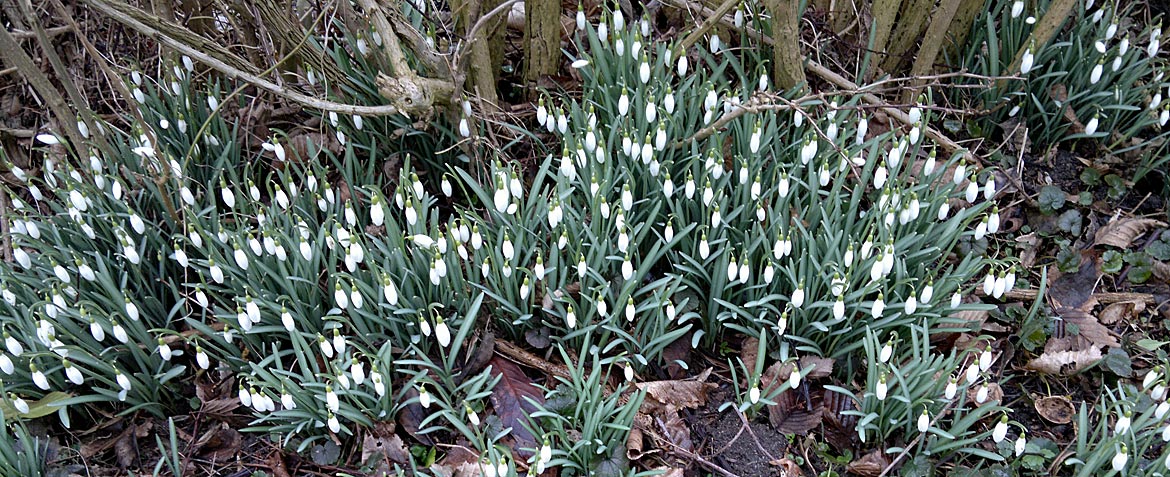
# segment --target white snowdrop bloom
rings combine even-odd
[[[984,217],[979,224],[978,223],[974,232],[974,239],[977,241],[983,239],[987,232],[988,226],[988,218]]]
[[[1006,437],[1008,429],[1008,419],[1006,415],[1003,415],[998,423],[994,427],[992,436],[995,443],[998,443],[1004,440]]]
[[[40,389],[47,391],[50,389],[50,385],[45,374],[37,368],[34,363],[30,363],[29,366],[33,383]]]
[[[1166,401],[1161,401],[1155,410],[1155,417],[1160,420],[1164,418],[1170,410],[1170,402]]]
[[[362,385],[366,379],[366,375],[364,365],[361,361],[356,358],[351,359],[350,372],[355,385]]]
[[[628,300],[624,310],[625,316],[628,322],[633,322],[635,317],[636,307],[631,296]]]
[[[965,372],[965,377],[968,384],[971,385],[978,381],[980,370],[979,360],[977,357],[968,367]]]
[[[1117,472],[1121,472],[1125,467],[1128,460],[1128,450],[1126,445],[1122,442],[1117,452],[1111,461],[1112,469]]]
[[[1090,76],[1090,84],[1095,84],[1100,81],[1103,70],[1103,60],[1099,60],[1097,64],[1092,68]]]
[[[129,339],[128,334],[124,328],[116,321],[112,323],[112,331],[113,335],[119,342],[123,343],[127,343]]]
[[[882,294],[879,293],[878,297],[873,303],[871,309],[871,316],[875,318],[879,318],[883,315],[885,306]],[[885,362],[886,360],[879,358],[880,362]],[[884,347],[882,355],[884,355],[885,348]]]
[[[82,371],[67,360],[63,360],[62,364],[64,368],[67,379],[75,385],[81,385],[84,381],[84,377]]]
[[[676,104],[674,95],[672,91],[668,85],[668,89],[663,99],[663,104],[668,114],[673,114],[675,109]]]
[[[1033,69],[1035,57],[1031,45],[1024,53],[1021,60],[1020,72],[1022,75],[1026,75]]]
[[[949,214],[950,206],[948,202],[943,202],[939,209],[937,216],[938,221],[945,221]]]
[[[450,344],[451,338],[450,330],[448,326],[441,317],[437,317],[436,323],[434,328],[435,338],[441,347],[445,348]]]
[[[254,234],[248,233],[246,241],[253,254],[257,256],[263,256],[262,247],[261,242],[255,238]]]
[[[1129,432],[1132,421],[1133,412],[1130,410],[1126,410],[1117,420],[1114,427],[1114,435],[1120,435]]]
[[[912,315],[916,312],[918,304],[917,298],[912,294],[907,300],[904,305],[904,311],[906,315]]]
[[[1015,0],[1012,5],[1011,10],[1011,18],[1015,18],[1019,17],[1022,13],[1024,9],[1024,4],[1023,0]]]
[[[965,193],[965,198],[968,203],[974,203],[978,196],[979,189],[977,184],[974,180],[970,180],[966,188]]]
[[[1099,114],[1095,114],[1089,121],[1085,126],[1084,130],[1084,134],[1088,135],[1092,135],[1096,133],[1099,123]]]
[[[873,183],[873,187],[880,190],[886,183],[888,176],[888,172],[886,168],[884,163],[879,165],[874,174]]]
[[[810,138],[806,138],[801,150],[801,160],[802,164],[807,165],[811,159],[815,157],[818,149],[818,141]]]
[[[879,401],[883,401],[887,397],[888,391],[887,378],[885,373],[882,373],[875,387],[875,396]]]
[[[699,247],[699,251],[701,258],[705,260],[709,257],[710,253],[710,249],[708,241],[705,233],[703,233],[700,242]]]
[[[364,300],[363,296],[355,285],[352,285],[350,289],[350,301],[353,305],[355,309],[361,309],[364,304]]]
[[[793,307],[797,309],[801,307],[805,300],[804,284],[802,280],[791,296],[790,302]]]
[[[956,395],[957,391],[957,382],[952,376],[949,380],[944,392],[944,398],[949,401],[953,399]]]
[[[331,412],[328,414],[327,425],[331,432],[336,433],[340,432],[341,428],[340,422],[337,417],[334,413]]]
[[[833,308],[834,319],[839,321],[844,319],[845,313],[845,306],[844,301],[842,295],[837,295],[837,299],[834,303]]]
[[[920,432],[925,433],[929,429],[930,419],[928,411],[924,408],[917,421],[917,428]]]
[[[197,345],[196,348],[196,358],[197,364],[200,368],[205,370],[210,368],[210,363],[209,358],[206,353],[201,347]]]
[[[249,260],[246,253],[238,247],[238,244],[234,244],[234,249],[233,258],[238,266],[242,269],[247,271],[249,264]]]

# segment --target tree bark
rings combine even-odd
[[[800,0],[765,0],[765,4],[768,10],[772,12],[773,19],[774,55],[773,60],[774,78],[776,82],[782,89],[787,90],[806,83],[800,39],[800,24],[802,13],[800,9]]]
[[[497,0],[457,0],[451,4],[456,18],[457,29],[466,39],[468,76],[469,82],[463,86],[486,106],[494,109],[498,103],[496,91],[496,69],[493,61],[489,39],[492,32],[496,30],[500,17],[484,19],[485,26],[474,30],[474,25],[481,20],[481,15],[485,14],[501,2]]]
[[[866,53],[869,58],[866,69],[862,74],[864,83],[870,81],[876,72],[879,61],[874,57],[874,53],[885,54],[891,31],[898,12],[902,4],[902,0],[874,0],[872,7],[873,22],[870,32],[870,53]]]
[[[915,78],[913,88],[906,90],[903,97],[903,103],[910,103],[917,95],[925,81],[919,78],[928,74],[933,70],[934,63],[945,41],[947,33],[953,18],[963,0],[943,0],[936,11],[926,32],[910,72],[911,77]]]
[[[562,28],[560,20],[561,10],[561,0],[530,0],[525,2],[526,16],[526,27],[524,35],[525,57],[524,73],[523,77],[529,98],[534,98],[537,93],[536,87],[541,77],[556,74],[561,58],[560,42],[562,33]]]
[[[887,73],[893,74],[901,70],[902,66],[916,45],[925,28],[930,17],[935,0],[904,0],[902,4],[902,8],[887,47],[888,54],[881,63],[881,68]]]
[[[971,31],[974,27],[973,23],[978,14],[983,10],[984,4],[984,0],[961,0],[961,3],[951,22],[948,32],[950,39],[947,48],[947,54],[953,58],[958,56],[963,50],[966,44]]]

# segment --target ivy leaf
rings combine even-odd
[[[1041,188],[1038,199],[1038,201],[1042,214],[1050,215],[1064,206],[1066,201],[1066,195],[1058,186],[1048,185]]]
[[[1120,377],[1131,377],[1133,373],[1131,358],[1125,350],[1121,348],[1111,348],[1104,358],[1103,363],[1109,370]]]

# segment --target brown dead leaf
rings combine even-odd
[[[758,338],[752,337],[746,337],[740,345],[740,358],[743,364],[750,370],[754,370],[756,362],[758,358],[758,352],[759,342]],[[747,379],[749,376],[743,376],[743,379]]]
[[[694,444],[691,438],[691,432],[685,421],[679,416],[676,411],[665,419],[659,419],[660,426],[669,442],[680,448],[690,451],[694,450]]]
[[[516,449],[527,448],[535,448],[537,443],[535,438],[525,425],[528,415],[537,411],[537,405],[544,404],[544,396],[540,389],[534,385],[531,379],[514,362],[496,356],[490,362],[492,374],[502,377],[493,389],[490,399],[493,407],[503,426],[512,428],[511,434],[516,440]]]
[[[878,477],[890,463],[889,459],[882,450],[877,450],[867,454],[852,462],[847,467],[847,471],[864,477]]]
[[[855,428],[858,417],[844,413],[857,409],[857,403],[847,395],[826,389],[823,396],[823,410],[822,417],[825,424],[825,439],[839,451],[853,448],[853,440],[857,436]]]
[[[1148,230],[1167,227],[1166,223],[1154,219],[1142,218],[1116,218],[1098,230],[1094,239],[1094,246],[1101,245],[1107,245],[1127,250],[1134,241]]]
[[[1108,328],[1103,325],[1094,317],[1088,313],[1080,310],[1066,307],[1067,308],[1056,308],[1055,313],[1067,324],[1077,325],[1078,331],[1078,335],[1088,340],[1096,346],[1120,347],[1120,343]]]
[[[1062,114],[1066,120],[1071,123],[1071,128],[1075,134],[1084,132],[1084,127],[1073,110],[1071,106],[1066,103],[1067,97],[1067,89],[1064,84],[1058,83],[1049,88],[1049,95],[1053,102],[1058,104],[1062,104]]]
[[[135,433],[137,425],[129,425],[124,431],[115,441],[113,445],[117,465],[122,469],[130,468],[138,458]]]
[[[1003,391],[999,384],[994,382],[988,382],[986,383],[988,390],[988,398],[980,405],[987,405],[1003,401]],[[977,397],[979,390],[983,385],[982,383],[981,385],[968,388],[967,393],[967,400],[970,402],[977,403]]]
[[[1061,396],[1048,396],[1035,400],[1034,407],[1038,414],[1046,420],[1055,424],[1069,424],[1077,413],[1072,403],[1068,398]]]
[[[1102,354],[1098,348],[1094,346],[1086,349],[1074,351],[1064,351],[1052,353],[1045,352],[1025,365],[1025,369],[1050,374],[1068,376],[1076,373],[1094,364],[1102,358]]]
[[[232,459],[238,454],[243,442],[243,437],[239,432],[227,424],[221,422],[198,439],[194,446],[198,455],[213,462],[226,461]]]
[[[791,389],[786,389],[775,398],[776,404],[768,406],[769,423],[778,431],[785,434],[796,434],[803,435],[820,426],[823,418],[824,408],[818,393],[809,393],[808,397],[812,402],[808,402],[801,393]]]
[[[686,371],[679,362],[686,363],[690,357],[692,349],[688,338],[684,337],[676,340],[666,347],[662,354],[662,358],[666,363],[665,370],[668,376],[672,379],[680,379],[686,376]]]
[[[1019,118],[1010,118],[998,124],[1003,131],[1004,143],[1010,150],[1015,152],[1022,151],[1027,151],[1030,143],[1027,125]]]
[[[1020,244],[1020,263],[1023,269],[1029,269],[1036,263],[1037,251],[1041,241],[1035,232],[1019,236],[1015,240]]]
[[[1144,302],[1117,302],[1106,306],[1099,316],[1100,323],[1107,325],[1111,325],[1124,320],[1128,320],[1140,311],[1138,308],[1144,309]]]
[[[811,356],[805,356],[800,359],[800,368],[803,374],[802,377],[805,379],[815,379],[827,377],[832,373],[833,367],[835,360],[831,358]]]
[[[1164,282],[1170,282],[1170,264],[1156,260],[1152,260],[1152,267],[1153,275],[1158,279]]]
[[[631,427],[631,429],[626,441],[626,455],[628,460],[636,461],[642,458],[645,454],[643,453],[644,443],[644,436],[642,430],[637,426]]]
[[[400,437],[395,433],[396,427],[394,422],[381,421],[377,423],[372,431],[366,434],[363,438],[361,450],[361,460],[362,464],[372,469],[367,475],[379,477],[386,477],[394,473],[394,463],[405,464],[409,462],[409,452]]]
[[[698,408],[706,403],[708,393],[718,386],[713,383],[702,382],[711,370],[707,370],[695,380],[653,381],[635,384],[639,388],[647,393],[639,412],[650,415],[659,415],[663,411],[670,413],[685,408]]]
[[[1092,296],[1101,275],[1097,258],[1091,250],[1081,251],[1081,265],[1076,273],[1066,274],[1060,274],[1054,265],[1050,268],[1049,275],[1052,279],[1048,292],[1048,297],[1054,301],[1054,307],[1078,308],[1084,310],[1091,309],[1084,306]]]
[[[404,405],[398,414],[397,419],[399,425],[412,437],[425,445],[433,445],[434,443],[429,434],[419,434],[419,428],[420,424],[426,417],[426,412],[418,402],[418,391],[413,386],[409,386],[406,391],[405,398],[408,404]]]
[[[798,464],[794,461],[786,457],[771,461],[768,463],[779,468],[781,477],[803,477],[803,472]]]

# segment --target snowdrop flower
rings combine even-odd
[[[1014,444],[1014,455],[1017,457],[1021,456],[1025,452],[1026,446],[1026,442],[1025,433],[1026,432],[1022,431]]]
[[[977,391],[975,399],[976,403],[982,404],[988,400],[989,394],[989,387],[986,382],[981,385]]]
[[[680,51],[677,63],[677,72],[680,77],[685,77],[687,74],[689,62],[685,53],[685,51]]]
[[[699,246],[699,252],[702,259],[706,260],[710,254],[710,250],[708,240],[705,232],[701,233],[701,238]]]
[[[161,336],[158,340],[158,350],[160,355],[164,361],[169,361],[173,355],[173,351]]]
[[[927,409],[924,408],[917,421],[917,427],[920,433],[925,433],[929,429],[930,419]]]
[[[875,395],[878,401],[884,401],[888,394],[887,377],[886,373],[882,372],[879,378],[878,382],[875,387]]]
[[[1144,375],[1142,386],[1142,390],[1148,389],[1156,383],[1161,376],[1163,369],[1161,365],[1157,365]]]
[[[1133,413],[1132,410],[1126,410],[1117,420],[1114,427],[1114,435],[1120,435],[1126,433],[1130,428]]]
[[[475,410],[470,407],[466,402],[465,404],[465,412],[467,413],[468,421],[474,427],[479,427],[481,421],[480,420],[478,415]]]
[[[805,137],[804,143],[801,149],[801,161],[803,165],[807,165],[811,159],[815,157],[818,149],[818,141],[813,139],[811,136]]]
[[[845,313],[845,305],[843,299],[843,295],[838,294],[835,302],[833,306],[833,311],[835,320],[839,321],[844,319]]]
[[[1008,428],[1008,417],[1006,415],[1002,415],[1000,420],[994,427],[992,436],[995,443],[1003,441],[1007,434]]]
[[[1127,454],[1128,450],[1126,445],[1122,443],[1114,457],[1112,458],[1111,463],[1113,470],[1119,472],[1124,469],[1128,460],[1128,456]]]
[[[1095,113],[1094,115],[1086,125],[1084,130],[1084,134],[1088,135],[1092,135],[1096,133],[1099,123],[1099,113]]]
[[[1021,0],[1015,0],[1011,8],[1011,18],[1017,18],[1023,12],[1024,6],[1024,2]]]
[[[965,377],[968,384],[974,384],[978,380],[980,371],[980,361],[977,357],[969,366],[966,371]]]
[[[952,376],[949,380],[944,392],[944,398],[949,401],[953,399],[956,395],[957,391],[957,380]]]
[[[117,321],[113,321],[112,324],[111,329],[114,336],[118,341],[124,344],[128,342],[129,338],[126,331]]]
[[[1090,80],[1090,84],[1096,84],[1101,78],[1103,71],[1103,59],[1100,59],[1091,71]]]
[[[210,365],[209,358],[205,351],[201,347],[201,346],[196,345],[196,358],[197,364],[200,368],[205,370],[209,368]]]
[[[965,193],[965,198],[968,203],[974,203],[978,197],[979,189],[974,177],[969,180]]]
[[[47,391],[50,389],[50,385],[45,374],[37,368],[36,364],[32,362],[29,363],[29,368],[33,382],[40,389]]]
[[[663,104],[668,114],[673,114],[676,105],[675,100],[674,94],[672,90],[668,84],[667,89],[663,99]]]
[[[336,433],[340,432],[341,428],[340,423],[338,419],[334,413],[330,412],[328,415],[328,419],[327,424],[331,432]]]
[[[425,409],[429,408],[432,402],[432,397],[426,389],[425,384],[420,384],[418,393],[419,393],[418,399],[420,406]]]
[[[450,344],[451,338],[450,330],[447,324],[443,321],[442,317],[436,317],[436,322],[434,330],[436,339],[441,347],[445,348]]]
[[[1026,75],[1033,69],[1035,57],[1033,52],[1034,44],[1025,51],[1022,57],[1021,62],[1020,71],[1021,75]]]

